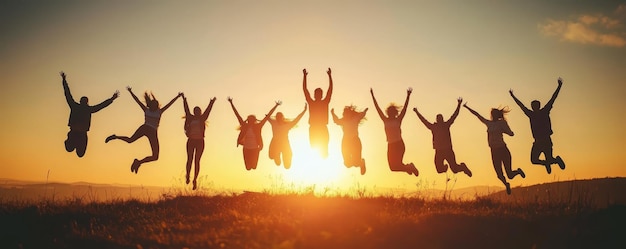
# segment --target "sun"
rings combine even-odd
[[[343,187],[343,180],[347,177],[350,170],[343,165],[343,160],[340,151],[333,150],[332,143],[329,147],[329,154],[327,158],[322,158],[316,150],[310,147],[307,137],[295,136],[291,139],[291,143],[293,154],[292,167],[284,172],[284,176],[286,181],[297,186],[305,187],[315,185],[316,191],[323,189],[339,188]]]

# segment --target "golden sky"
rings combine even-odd
[[[415,184],[444,189],[446,175],[435,173],[431,134],[410,110],[401,125],[406,146],[405,162],[414,162],[422,174],[418,177],[390,171],[386,161],[386,145],[383,124],[376,114],[368,91],[372,86],[383,109],[391,102],[403,103],[408,86],[414,89],[409,108],[417,107],[431,122],[439,112],[448,118],[454,110],[457,97],[463,97],[471,107],[487,117],[491,107],[508,106],[513,110],[507,117],[515,136],[504,138],[513,156],[513,168],[522,168],[528,177],[511,179],[512,187],[562,180],[625,176],[623,148],[626,81],[626,4],[612,1],[574,3],[463,1],[73,1],[5,1],[0,4],[0,73],[4,90],[0,91],[0,109],[5,118],[0,127],[0,178],[44,181],[109,183],[172,186],[182,186],[186,156],[182,100],[164,113],[159,130],[161,153],[159,161],[143,165],[137,176],[128,170],[133,160],[151,153],[146,138],[129,145],[118,140],[105,145],[104,140],[109,134],[130,135],[143,123],[143,113],[124,88],[130,85],[137,94],[150,89],[164,105],[181,90],[188,98],[190,105],[205,108],[211,97],[217,97],[206,132],[206,147],[202,160],[201,185],[229,189],[268,189],[280,179],[325,187],[346,188],[352,187],[417,189]],[[262,132],[267,146],[261,153],[257,171],[245,171],[240,147],[235,147],[237,121],[225,99],[231,96],[242,115],[254,114],[261,118],[278,99],[284,102],[278,109],[291,119],[300,112],[305,101],[301,88],[303,67],[309,71],[309,89],[328,87],[326,68],[332,67],[335,86],[330,106],[339,110],[349,104],[371,109],[359,130],[368,172],[361,177],[356,169],[345,169],[340,160],[341,127],[329,123],[331,158],[323,162],[308,158],[308,113],[291,132],[295,163],[290,170],[275,166],[266,153],[272,133],[268,123]],[[457,160],[466,163],[475,176],[456,175],[456,188],[483,185],[501,186],[492,167],[485,126],[464,108],[451,129]],[[508,95],[509,88],[528,106],[534,98],[546,104],[556,87],[558,77],[564,77],[564,85],[551,113],[555,154],[564,158],[568,167],[563,171],[555,167],[549,176],[542,166],[530,165],[529,153],[532,143],[529,120]],[[88,96],[92,105],[101,102],[120,89],[121,95],[112,105],[93,115],[87,153],[82,159],[64,150],[69,110],[64,98],[59,71],[65,71],[74,97]]]

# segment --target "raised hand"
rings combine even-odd
[[[183,92],[179,92],[177,96],[178,97],[184,97],[184,93]]]
[[[413,108],[412,110],[417,113],[418,112],[417,108]]]
[[[120,90],[116,90],[113,95],[112,98],[113,100],[119,97],[120,92],[118,91]]]
[[[461,104],[463,100],[462,97],[459,97],[457,100],[459,105],[460,104]]]
[[[232,97],[228,96],[227,98],[228,102],[232,103],[233,99]]]
[[[132,88],[129,86],[127,86],[126,89],[130,92],[132,93]]]
[[[62,71],[61,70],[60,75],[64,81],[66,78],[66,74]]]
[[[467,106],[467,102],[463,104],[463,107],[468,108],[470,107]]]
[[[511,96],[515,95],[513,94],[513,90],[511,89],[510,88],[509,92]]]
[[[216,101],[216,97],[214,97],[210,99],[210,102],[215,102]]]
[[[276,102],[275,100],[276,105],[278,106],[282,104],[282,101],[281,100],[277,100]]]
[[[561,85],[563,84],[563,80],[560,76],[558,79],[558,84]]]
[[[407,89],[407,95],[410,95],[412,93],[413,89],[414,88],[410,87]]]
[[[307,76],[308,74],[307,70],[305,69],[302,70],[304,76]]]
[[[330,76],[332,72],[331,73],[331,68],[329,67],[327,71],[327,74]]]
[[[371,95],[374,95],[373,88],[370,88],[370,91]]]

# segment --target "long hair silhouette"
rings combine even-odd
[[[187,156],[186,167],[186,184],[190,184],[190,175],[192,160],[194,163],[193,191],[197,189],[197,180],[200,169],[200,160],[203,154],[205,143],[204,139],[205,133],[206,122],[208,118],[216,99],[214,96],[203,113],[199,107],[195,105],[193,113],[190,112],[187,99],[183,94],[183,99],[185,115],[185,133],[188,138],[186,145]]]
[[[336,124],[341,126],[343,131],[342,146],[342,153],[345,167],[359,167],[361,175],[364,175],[366,171],[365,161],[361,156],[362,144],[358,132],[358,127],[361,122],[365,120],[365,116],[368,108],[361,112],[356,111],[356,106],[352,105],[349,106],[345,106],[343,110],[343,117],[339,119],[332,108],[331,111],[333,120]]]

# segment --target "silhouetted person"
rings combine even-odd
[[[189,184],[190,180],[190,175],[192,160],[194,161],[194,167],[193,190],[197,190],[197,179],[200,169],[200,160],[204,151],[205,143],[204,139],[205,133],[206,122],[208,118],[216,99],[214,96],[203,113],[200,107],[195,106],[192,113],[190,112],[187,99],[183,94],[183,99],[185,115],[185,123],[184,127],[186,135],[188,138],[186,145],[187,154],[186,169],[186,184]]]
[[[513,90],[509,90],[510,94],[521,109],[530,120],[532,133],[534,140],[530,155],[531,161],[534,164],[545,166],[548,174],[551,174],[551,164],[558,164],[561,169],[565,169],[565,164],[560,156],[553,157],[553,144],[551,138],[553,132],[551,126],[551,120],[549,115],[554,102],[557,97],[563,83],[561,78],[558,78],[558,86],[547,104],[542,108],[539,100],[533,100],[531,103],[532,110],[530,110],[513,94]],[[539,158],[541,153],[544,153],[545,160],[540,160]]]
[[[516,175],[520,175],[524,179],[526,174],[519,168],[514,171],[512,170],[511,155],[503,139],[503,132],[510,136],[514,135],[504,117],[504,114],[510,111],[507,109],[501,109],[491,108],[491,120],[487,120],[478,113],[465,104],[463,106],[469,110],[473,114],[482,122],[487,126],[488,141],[491,151],[493,165],[499,179],[502,181],[506,188],[507,194],[511,193],[510,184],[506,181],[502,168],[503,165],[509,179],[513,179]]]
[[[244,121],[233,104],[233,99],[228,96],[228,100],[238,120],[240,127],[240,132],[237,139],[237,146],[242,145],[243,147],[243,154],[246,170],[256,169],[260,152],[263,148],[262,131],[263,126],[268,120],[277,107],[282,103],[278,100],[262,121],[258,121],[255,115],[248,115],[247,119]]]
[[[62,79],[62,83],[66,100],[70,108],[70,116],[68,122],[70,129],[67,135],[67,138],[64,143],[67,152],[71,152],[75,150],[78,157],[83,157],[86,151],[88,139],[87,134],[90,128],[92,112],[93,113],[97,112],[111,104],[119,95],[118,91],[115,92],[112,97],[94,106],[88,106],[88,98],[85,96],[81,97],[79,104],[73,98],[66,80],[66,75],[64,72],[60,72]]]
[[[445,122],[442,114],[437,114],[435,123],[430,123],[416,108],[412,108],[423,124],[432,132],[433,149],[435,149],[435,155],[434,162],[438,173],[445,173],[448,169],[448,165],[444,163],[444,159],[450,166],[450,170],[455,174],[462,171],[471,178],[472,174],[464,162],[457,164],[455,154],[452,147],[450,128],[457,117],[459,113],[460,107],[462,102],[462,98],[458,98],[457,102],[457,106],[451,117]]]
[[[341,126],[343,131],[342,146],[342,153],[344,161],[344,165],[347,167],[360,167],[360,171],[361,175],[364,175],[366,171],[365,162],[361,155],[362,145],[358,132],[358,126],[365,117],[368,107],[362,112],[357,112],[355,106],[345,106],[343,112],[343,116],[340,120],[334,112],[334,109],[331,109],[333,120],[336,124]]]
[[[290,130],[296,125],[303,116],[307,109],[307,104],[305,104],[304,109],[294,120],[290,121],[285,118],[282,112],[277,112],[275,119],[271,119],[268,120],[272,127],[273,135],[272,139],[269,146],[269,158],[273,160],[278,167],[281,163],[281,154],[283,160],[285,169],[289,169],[291,167],[292,157],[292,151],[288,135]]]
[[[404,172],[418,176],[419,172],[413,163],[405,164],[403,162],[403,158],[405,151],[405,144],[401,135],[401,124],[406,112],[412,88],[408,88],[406,99],[401,111],[399,111],[400,107],[392,103],[386,109],[387,117],[383,112],[379,106],[374,95],[373,89],[369,89],[376,109],[383,122],[388,146],[387,147],[387,158],[389,167],[391,171],[397,171]]]
[[[311,147],[319,150],[320,154],[323,158],[327,158],[328,154],[329,133],[327,128],[329,103],[332,95],[333,88],[333,84],[330,67],[328,68],[329,86],[327,92],[326,97],[322,99],[323,93],[322,88],[316,88],[314,91],[314,99],[311,97],[307,87],[307,73],[306,69],[303,69],[303,90],[305,97],[310,109],[309,114],[309,138]]]
[[[131,172],[137,173],[140,166],[144,163],[158,160],[159,156],[159,142],[157,132],[161,117],[163,112],[167,110],[177,99],[183,95],[182,91],[167,104],[161,108],[158,101],[153,94],[144,93],[144,97],[146,104],[145,106],[132,91],[131,87],[127,87],[127,89],[136,102],[144,112],[145,121],[134,133],[131,137],[123,136],[118,136],[114,134],[105,139],[106,143],[114,139],[119,139],[129,143],[131,143],[144,136],[148,138],[152,151],[152,155],[146,157],[140,160],[134,159],[133,163],[131,166]]]

